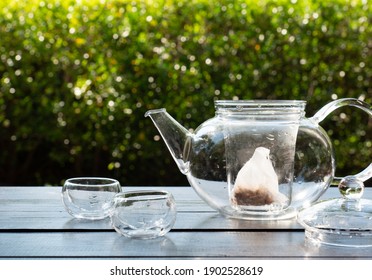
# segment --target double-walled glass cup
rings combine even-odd
[[[108,217],[113,206],[113,198],[117,193],[121,192],[121,188],[120,184],[117,180],[109,178],[89,177],[81,177],[79,178],[73,178],[67,179],[62,189],[62,200],[67,212],[76,218],[92,220],[99,220]]]
[[[172,194],[166,191],[154,190],[142,190],[140,191],[133,191],[117,194],[114,199],[114,206],[111,215],[111,222],[114,229],[119,233],[127,237],[142,239],[150,239],[165,235],[166,233],[170,231],[174,224],[176,219],[176,205]]]

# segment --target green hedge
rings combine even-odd
[[[366,1],[331,0],[295,1],[245,1],[169,0],[137,1],[113,0],[109,1],[43,0],[24,1],[2,0],[0,6],[0,184],[27,185],[38,184],[60,184],[67,177],[86,175],[108,176],[117,178],[125,185],[177,185],[186,183],[149,119],[143,116],[148,109],[165,107],[188,128],[195,128],[206,119],[214,115],[213,101],[219,99],[303,99],[308,101],[307,115],[311,116],[321,107],[333,99],[348,97],[360,98],[371,104],[371,5]],[[322,124],[334,140],[339,175],[355,172],[368,164],[372,158],[371,145],[372,125],[366,114],[353,109],[343,108],[338,110]]]

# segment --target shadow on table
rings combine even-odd
[[[173,256],[177,256],[177,248],[171,239],[166,236],[160,237],[153,239],[133,239],[119,235],[113,240],[112,249],[113,254],[119,256],[123,255],[128,256],[142,257],[146,257]]]

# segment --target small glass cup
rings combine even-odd
[[[92,220],[99,220],[108,217],[113,206],[113,199],[116,194],[121,192],[121,188],[120,184],[117,180],[109,178],[91,177],[81,177],[79,178],[73,178],[67,179],[62,189],[62,201],[68,213],[76,218]]]
[[[111,215],[111,223],[114,229],[119,233],[127,237],[142,239],[150,239],[165,235],[174,225],[176,218],[176,205],[172,194],[166,191],[156,190],[142,190],[140,191],[133,191],[117,194],[114,199],[114,206]]]

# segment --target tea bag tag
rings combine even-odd
[[[264,147],[258,147],[251,158],[243,166],[238,173],[234,186],[232,196],[232,200],[234,204],[245,206],[246,205],[255,205],[253,206],[265,205],[275,203],[285,203],[287,199],[283,194],[279,192],[278,178],[270,159],[270,150]]]

